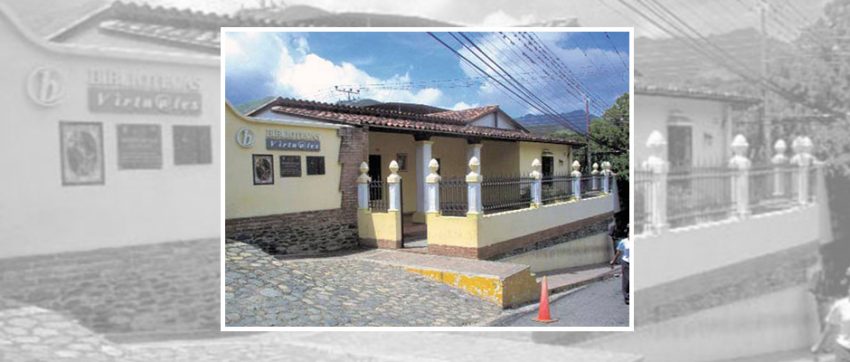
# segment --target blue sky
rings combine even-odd
[[[254,33],[228,33],[224,35],[224,44],[227,100],[234,104],[275,95],[329,102],[345,99],[345,94],[333,90],[334,86],[360,89],[359,97],[387,101],[421,103],[453,110],[498,103],[511,117],[540,112],[510,95],[466,63],[446,47],[424,32],[320,32]],[[532,92],[558,111],[567,112],[584,108],[579,95],[585,89],[593,98],[592,113],[598,114],[620,95],[628,91],[629,33],[581,32],[565,33],[543,32],[531,34],[511,33],[477,33],[463,32],[466,36],[496,63],[509,72]],[[542,67],[541,54],[521,43],[535,38],[569,70],[561,68],[560,72],[577,81],[572,83],[554,76],[559,69],[556,62]],[[471,44],[467,49],[447,33],[435,33],[438,37],[491,74],[496,73],[473,55]]]

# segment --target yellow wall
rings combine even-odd
[[[226,218],[237,218],[339,208],[341,204],[340,180],[341,166],[338,158],[341,139],[337,133],[337,127],[305,126],[267,122],[251,121],[236,114],[230,107],[226,105],[225,122],[225,158]],[[265,150],[266,129],[303,132],[318,134],[321,143],[320,152]],[[252,154],[273,154],[274,170],[274,185],[253,185]],[[301,155],[302,177],[280,177],[279,160],[280,155]],[[306,175],[306,156],[325,156],[325,175]],[[251,129],[255,136],[255,142],[252,148],[243,148],[236,143],[235,136],[241,128]]]
[[[464,176],[468,173],[467,144],[466,139],[462,138],[436,137],[431,137],[434,144],[432,147],[432,157],[441,159],[441,176],[446,177],[459,177]]]
[[[574,201],[545,205],[535,209],[524,209],[482,216],[480,220],[479,233],[479,247],[483,247],[559,226],[565,225],[591,217],[613,212],[614,206],[613,198],[610,194],[578,201]]]
[[[429,245],[440,245],[473,248],[479,247],[479,217],[474,215],[470,215],[463,217],[450,217],[444,216],[434,213],[430,213],[426,215],[427,221],[427,237]]]
[[[400,213],[396,211],[384,212],[386,213],[372,212],[362,209],[358,211],[358,232],[361,239],[388,241],[402,241],[401,218]]]
[[[482,175],[511,176],[516,175],[520,172],[519,153],[519,143],[515,142],[489,141],[483,141],[481,151],[481,171]]]
[[[541,159],[543,151],[547,150],[553,154],[554,162],[554,174],[565,174],[571,172],[570,166],[572,162],[572,157],[571,150],[569,145],[552,144],[528,142],[519,142],[519,166],[522,174],[529,174],[532,170],[531,165],[534,158]],[[585,165],[582,163],[582,173],[585,173]]]
[[[474,248],[480,248],[582,220],[588,218],[613,212],[614,206],[613,198],[610,194],[578,201],[573,201],[541,206],[540,208],[529,208],[487,215],[470,215],[463,217],[449,217],[436,214],[428,214],[427,220],[428,245],[439,245]]]
[[[0,191],[0,233],[4,238],[1,258],[67,252],[195,239],[218,239],[220,231],[221,180],[220,135],[220,70],[218,57],[165,54],[144,51],[115,51],[104,48],[85,48],[57,45],[27,32],[4,11],[0,3],[0,54],[3,114],[2,121],[5,131],[0,133],[2,180]],[[169,77],[192,77],[199,81],[200,114],[191,115],[97,112],[89,108],[89,71],[114,71],[119,73]],[[99,122],[102,132],[103,168],[104,184],[63,186],[60,134],[60,122]],[[120,169],[118,163],[118,124],[154,124],[161,127],[161,168],[140,170]],[[180,165],[174,163],[173,126],[209,126],[211,163]],[[59,103],[46,107],[34,102],[27,90],[31,75],[40,67],[49,67],[58,74],[57,81],[64,94]]]

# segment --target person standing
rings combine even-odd
[[[624,299],[626,305],[630,304],[630,283],[629,274],[631,257],[630,256],[630,252],[632,245],[630,238],[624,238],[618,243],[614,257],[609,264],[612,270],[619,257],[621,267],[622,291],[623,291]]]
[[[817,353],[821,352],[827,340],[830,336],[835,336],[834,343],[831,349],[835,356],[835,362],[850,362],[850,287],[847,290],[847,296],[836,301],[831,307],[825,320],[827,324],[817,342],[812,348],[812,353]]]

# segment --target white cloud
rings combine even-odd
[[[536,17],[532,14],[525,14],[519,17],[514,17],[500,9],[485,16],[481,22],[480,26],[495,26],[499,27],[504,26],[513,26],[529,24],[535,22]]]
[[[465,102],[461,101],[456,103],[451,107],[448,107],[452,110],[462,110],[472,108],[479,107],[479,103],[468,104]]]
[[[332,91],[335,85],[364,85],[376,83],[402,83],[411,81],[409,74],[397,74],[384,79],[373,76],[349,62],[335,63],[311,52],[307,38],[299,36],[264,33],[235,33],[224,36],[226,60],[226,71],[231,75],[264,72],[265,77],[271,81],[271,87],[277,94],[291,97],[331,102],[345,98],[345,94]],[[382,101],[388,101],[433,104],[439,103],[444,93],[435,87],[416,90],[364,89],[358,95],[362,98],[370,98]]]

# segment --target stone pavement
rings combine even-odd
[[[111,361],[118,357],[126,357],[125,352],[113,343],[83,327],[74,321],[59,313],[30,305],[26,305],[6,299],[0,298],[0,361]]]
[[[393,266],[345,257],[334,257],[310,259],[279,260],[248,244],[228,241],[226,245],[225,296],[225,322],[227,326],[464,326],[482,323],[500,314],[501,308],[451,287]]]

